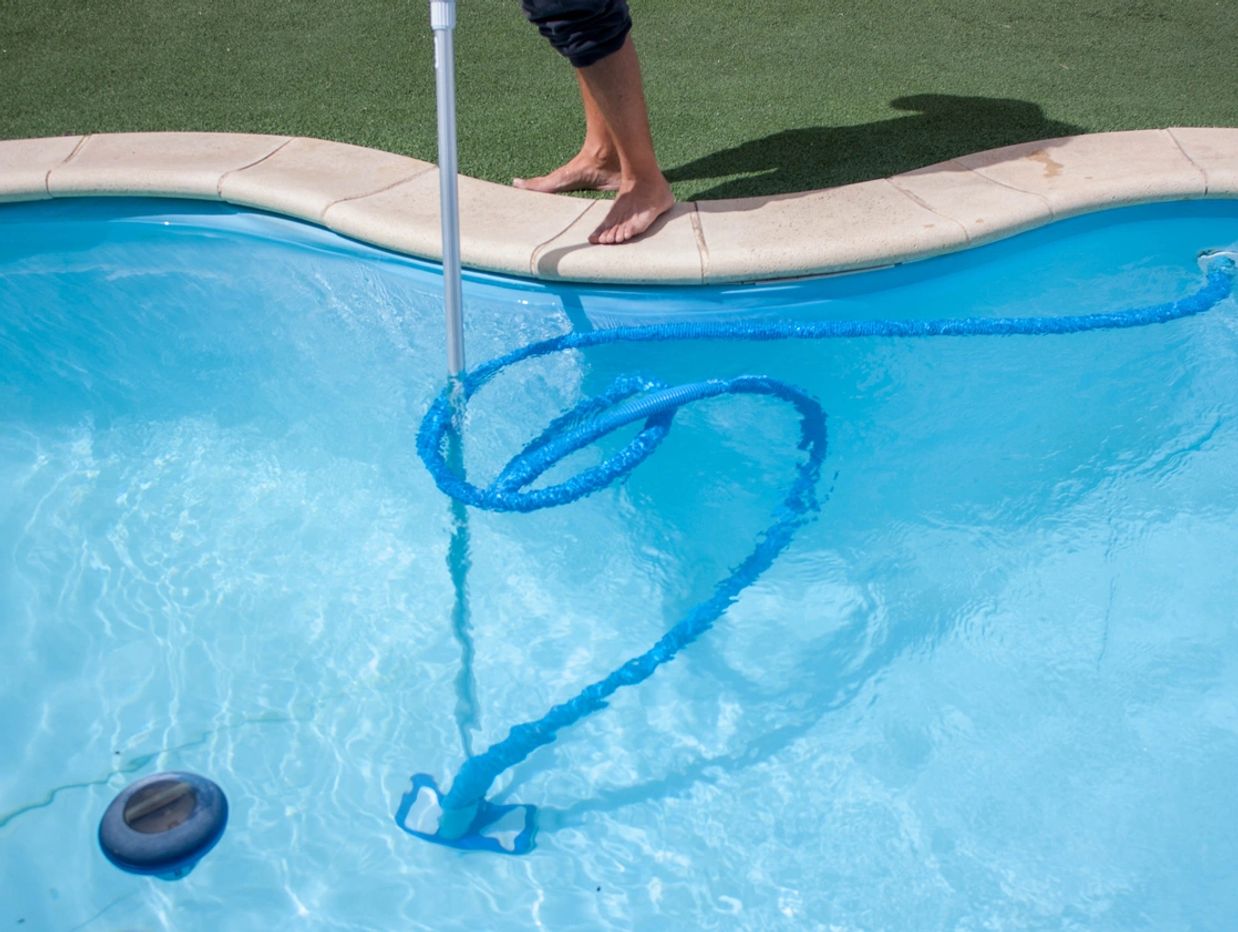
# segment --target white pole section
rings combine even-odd
[[[453,37],[456,20],[455,0],[430,0],[431,27],[434,35],[435,53],[438,154],[440,189],[444,306],[446,322],[448,375],[454,378],[464,369],[464,358],[457,166],[457,147]]]

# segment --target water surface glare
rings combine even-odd
[[[783,495],[798,456],[795,414],[764,398],[719,399],[685,408],[659,452],[621,484],[567,507],[523,516],[468,512],[467,553],[454,555],[455,581],[467,584],[467,617],[459,619],[449,555],[455,516],[414,453],[413,438],[444,371],[441,305],[434,270],[290,221],[201,203],[119,200],[0,207],[0,645],[0,739],[10,756],[0,775],[0,925],[35,929],[750,928],[1232,928],[1238,921],[1238,806],[1232,790],[1238,759],[1238,315],[1232,298],[1201,317],[1137,330],[1045,338],[628,345],[560,354],[505,373],[471,405],[463,452],[470,476],[487,480],[555,415],[632,370],[673,383],[759,372],[805,388],[830,414],[819,516],[699,643],[508,775],[497,798],[542,807],[538,847],[524,859],[462,854],[409,839],[391,819],[413,771],[453,775],[468,743],[477,751],[647,647],[747,554]],[[553,287],[471,274],[464,287],[470,364],[569,329],[677,319],[1075,315],[1175,300],[1200,287],[1199,251],[1238,245],[1238,201],[1135,207],[1070,221],[967,253],[880,272],[771,286],[667,290]],[[110,799],[129,781],[164,768],[203,772],[228,792],[232,818],[225,838],[187,879],[172,885],[119,873],[98,851],[94,831]],[[575,456],[549,483],[617,448],[618,437]]]

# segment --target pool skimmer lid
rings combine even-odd
[[[228,812],[227,799],[217,784],[199,775],[183,772],[165,772],[146,777],[126,787],[107,808],[99,826],[99,844],[107,859],[124,871],[174,880],[186,876],[196,864],[218,841],[225,830]]]

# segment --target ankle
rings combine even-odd
[[[669,192],[670,187],[664,176],[658,169],[635,172],[631,171],[623,173],[619,185],[619,193],[625,193],[638,190],[650,193],[665,191]]]
[[[611,145],[586,142],[582,147],[577,157],[587,163],[602,169],[617,170],[620,163],[617,150]]]

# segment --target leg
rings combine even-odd
[[[673,204],[673,197],[656,161],[636,52],[629,35],[631,22],[625,0],[521,0],[527,17],[576,70],[586,118],[586,136],[579,154],[555,171],[535,179],[514,179],[516,187],[549,192],[586,189],[615,190],[619,193],[607,217],[589,237],[591,243],[621,243],[641,234]]]
[[[643,91],[638,58],[629,35],[617,52],[578,70],[582,88],[587,90],[605,123],[617,152],[620,172],[618,195],[608,215],[589,238],[590,243],[615,244],[625,242],[644,232],[674,204],[673,196],[656,160]]]
[[[620,186],[620,163],[618,153],[602,113],[578,70],[577,75],[585,116],[585,138],[579,153],[565,164],[547,175],[527,179],[513,178],[513,185],[518,188],[553,193],[582,190],[617,190]]]

